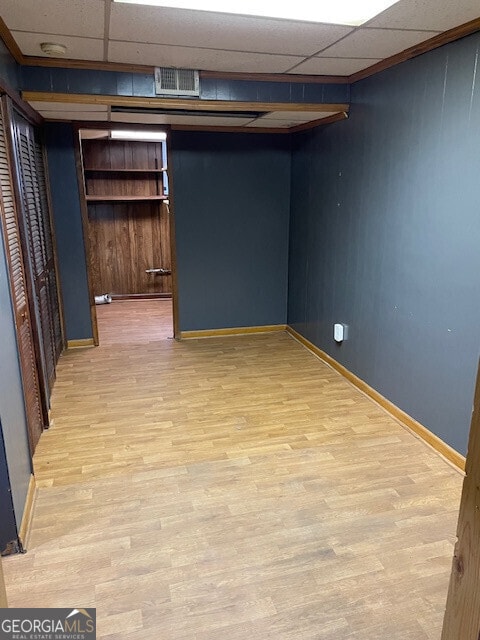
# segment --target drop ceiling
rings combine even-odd
[[[104,0],[2,0],[0,10],[1,16],[24,56],[45,57],[40,48],[40,42],[54,42],[67,46],[67,59],[119,63],[130,65],[171,66],[221,72],[349,76],[455,27],[480,17],[480,0],[400,0],[388,9],[360,27],[321,24],[119,3]],[[44,104],[35,106],[44,117],[51,119],[80,119],[101,120],[128,121],[123,114],[111,114],[109,107],[81,110],[78,105]],[[292,114],[269,113],[253,121],[238,122],[236,126],[255,127],[284,127],[293,126]],[[144,115],[143,122],[164,124],[165,116]],[[192,116],[176,116],[192,123],[199,118]],[[329,117],[324,112],[317,119]],[[303,120],[294,120],[296,126]]]
[[[221,113],[204,115],[200,112],[183,115],[164,113],[160,114],[146,111],[142,113],[115,112],[110,106],[94,104],[69,103],[38,101],[30,100],[29,104],[47,120],[88,121],[122,123],[134,124],[192,126],[213,127],[235,127],[275,129],[287,129],[300,126],[312,121],[316,122],[337,115],[339,111],[266,111],[255,116],[227,116]]]

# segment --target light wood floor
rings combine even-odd
[[[439,640],[447,591],[462,476],[285,333],[174,342],[170,340],[72,351],[62,356],[53,398],[54,426],[43,435],[34,458],[39,490],[28,554],[4,559],[10,606],[97,607],[98,637],[107,640]]]
[[[116,300],[109,304],[96,306],[100,346],[107,346],[121,344],[146,343],[173,338],[172,298],[159,298],[146,300]]]

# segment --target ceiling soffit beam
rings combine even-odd
[[[207,100],[172,98],[151,98],[128,96],[53,93],[45,92],[24,91],[21,98],[28,102],[52,102],[76,104],[91,104],[111,106],[137,107],[171,109],[185,109],[201,111],[243,111],[252,110],[260,112],[283,111],[302,112],[348,112],[350,106],[345,103],[283,103],[227,101],[219,100]]]

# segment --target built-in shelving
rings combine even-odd
[[[133,141],[126,141],[112,145],[108,141],[98,140],[88,140],[83,143],[82,147],[83,153],[86,200],[88,204],[93,206],[100,202],[115,204],[124,202],[137,203],[157,202],[158,204],[167,199],[166,190],[167,173],[164,164],[162,143],[148,143]],[[140,216],[145,209],[140,204],[138,210]]]

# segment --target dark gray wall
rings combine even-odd
[[[22,89],[31,91],[147,97],[156,97],[153,73],[142,73],[98,70],[38,67],[23,66],[21,70]],[[350,86],[346,84],[334,84],[287,82],[254,81],[207,78],[202,78],[200,84],[200,99],[209,100],[241,101],[254,102],[280,102],[343,103],[349,101]]]
[[[19,66],[11,55],[3,41],[0,38],[0,84],[8,85],[8,87],[17,91],[20,89],[20,77],[21,71]]]
[[[63,298],[66,334],[68,340],[92,338],[92,332],[83,231],[74,150],[73,128],[71,124],[59,123],[46,123],[45,133],[53,212],[58,254],[60,278]]]
[[[2,429],[0,422],[0,552],[3,553],[9,546],[12,542],[16,543],[18,534],[15,515],[13,505],[11,488]]]
[[[286,323],[289,203],[290,193],[290,150],[288,137],[259,134],[240,134],[192,132],[172,132],[173,183],[176,223],[180,317],[181,330],[190,330],[275,324]]]
[[[292,167],[292,191],[289,295],[289,321],[292,326],[455,448],[465,453],[480,340],[480,76],[475,72],[480,45],[480,33],[396,67],[353,86],[350,120],[295,137]],[[332,339],[334,321],[349,324],[350,338],[339,347]]]

